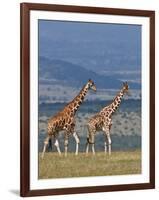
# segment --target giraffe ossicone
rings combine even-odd
[[[52,138],[56,139],[54,144],[57,149],[58,153],[61,154],[61,152],[58,140],[57,138],[60,131],[64,131],[64,137],[65,151],[65,155],[67,155],[68,145],[68,139],[70,135],[74,135],[73,136],[76,142],[76,149],[75,153],[77,156],[78,152],[79,144],[80,141],[78,136],[74,129],[75,129],[75,116],[76,112],[84,100],[85,97],[89,89],[90,90],[96,91],[96,87],[94,83],[90,78],[88,81],[83,87],[77,96],[60,111],[49,119],[47,129],[47,136],[45,140],[44,141],[44,145],[42,155],[42,159],[44,156],[44,154],[48,145],[49,141],[52,141]]]
[[[92,151],[94,155],[95,153],[95,149],[94,145],[95,141],[95,135],[97,131],[103,131],[105,135],[105,140],[104,145],[105,149],[105,153],[109,153],[110,156],[111,152],[111,141],[110,132],[112,125],[112,116],[113,114],[117,109],[120,105],[122,97],[126,94],[128,93],[129,87],[127,82],[125,82],[122,87],[121,89],[114,99],[111,104],[103,108],[100,112],[96,114],[91,118],[89,120],[87,126],[88,135],[87,133],[86,151],[86,154],[88,154],[89,150],[89,145],[92,145]]]

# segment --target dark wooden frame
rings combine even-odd
[[[64,194],[87,193],[97,192],[116,191],[128,190],[149,189],[155,187],[155,11],[139,10],[117,9],[107,8],[91,7],[69,6],[59,5],[43,4],[25,3],[21,3],[20,7],[21,19],[21,82],[20,80],[21,86],[21,133],[20,150],[21,148],[20,157],[20,166],[21,170],[20,177],[20,195],[24,197],[30,196],[55,195]],[[50,189],[36,190],[30,190],[30,154],[29,156],[30,148],[30,144],[29,140],[30,136],[30,130],[29,132],[30,124],[29,122],[30,118],[30,110],[29,112],[30,104],[30,74],[29,76],[30,68],[30,56],[29,58],[30,48],[29,44],[30,40],[30,10],[54,11],[67,12],[86,13],[105,14],[131,16],[149,17],[150,21],[150,117],[150,142],[149,140],[150,148],[150,156],[149,160],[150,170],[150,178],[149,183],[132,184],[116,185],[111,185],[107,186],[103,185],[99,186],[82,187],[70,188]]]

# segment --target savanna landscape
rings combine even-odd
[[[109,24],[105,25],[90,23],[80,23],[60,22],[40,20],[39,23],[39,100],[38,112],[39,128],[38,138],[39,166],[39,179],[61,178],[74,177],[101,176],[136,174],[140,174],[142,170],[141,167],[141,161],[142,157],[141,152],[142,147],[141,112],[142,103],[141,80],[141,30],[140,26],[130,25],[121,25]],[[58,137],[62,155],[59,156],[55,147],[48,148],[43,159],[41,157],[44,140],[47,134],[47,123],[51,116],[55,115],[59,111],[69,102],[75,97],[83,86],[91,77],[97,88],[97,92],[89,91],[77,112],[75,117],[76,123],[75,129],[80,138],[79,151],[79,155],[75,157],[75,140],[70,135],[68,147],[68,156],[64,157],[64,136],[63,131],[59,133]],[[89,119],[107,105],[109,105],[120,90],[124,81],[128,81],[130,94],[124,96],[120,106],[112,116],[113,124],[111,130],[112,148],[112,152],[110,156],[104,153],[104,136],[102,132],[98,132],[95,137],[95,145],[96,155],[92,155],[91,150],[88,155],[85,154],[86,146],[86,136],[87,134],[86,125]]]
[[[102,132],[97,133],[95,140],[95,148],[97,152],[95,156],[93,156],[91,151],[91,149],[87,157],[85,153],[86,147],[86,140],[87,130],[85,126],[89,118],[97,112],[102,107],[111,101],[105,102],[86,102],[81,105],[80,111],[78,111],[76,119],[76,130],[79,136],[80,140],[79,151],[80,151],[78,156],[74,156],[75,148],[75,141],[73,137],[69,137],[69,144],[68,149],[69,153],[67,157],[64,156],[64,152],[61,157],[58,155],[55,147],[52,149],[48,149],[48,153],[45,153],[44,159],[41,158],[41,154],[43,147],[43,142],[46,136],[47,128],[47,122],[54,110],[55,113],[64,107],[65,103],[51,104],[44,104],[39,107],[40,112],[39,119],[39,178],[71,177],[90,176],[113,175],[133,174],[137,174],[141,173],[141,123],[140,125],[141,117],[141,109],[140,111],[141,103],[139,100],[124,100],[120,108],[113,117],[113,124],[111,132],[112,146],[112,152],[111,156],[105,155],[104,150],[104,136]],[[63,153],[64,151],[64,135],[62,131],[59,134],[60,147]],[[86,169],[83,172],[83,168]]]
[[[131,151],[115,151],[109,156],[102,152],[97,152],[95,156],[89,153],[87,156],[85,153],[80,152],[78,156],[75,156],[74,153],[69,153],[67,157],[63,156],[65,155],[60,156],[56,153],[54,152],[46,153],[46,154],[43,160],[41,157],[41,152],[39,155],[39,163],[40,161],[39,170],[39,179],[59,178],[59,177],[63,178],[76,177],[99,176],[117,175],[140,174],[141,172],[141,154],[140,150],[135,150]]]

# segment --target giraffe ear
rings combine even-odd
[[[129,85],[128,84],[127,82],[123,82],[124,87],[125,85]]]
[[[91,81],[90,77],[88,81]]]

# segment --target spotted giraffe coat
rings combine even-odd
[[[52,146],[51,138],[54,136],[56,138],[60,131],[64,130],[65,140],[65,153],[67,152],[68,138],[70,134],[74,134],[74,135],[76,142],[76,147],[78,146],[79,140],[78,136],[77,135],[74,130],[75,126],[75,115],[78,108],[79,108],[83,101],[89,89],[95,90],[96,92],[96,87],[93,81],[91,80],[89,80],[85,86],[84,84],[84,86],[76,97],[69,103],[65,106],[63,110],[60,111],[49,119],[47,129],[47,136],[44,142],[44,146],[42,156],[43,158],[44,154],[44,153],[48,144]],[[60,150],[58,145],[58,141],[56,139],[56,143],[55,141],[59,154],[60,152]],[[76,150],[76,154],[78,150],[78,148],[77,147]]]
[[[98,113],[93,116],[88,122],[87,126],[88,130],[87,141],[90,143],[94,143],[94,136],[97,131],[103,131],[107,134],[108,133],[109,135],[112,124],[112,116],[120,105],[122,97],[123,97],[124,93],[126,93],[128,91],[128,87],[127,83],[124,83],[122,88],[118,94],[116,96],[111,104],[105,107]]]

